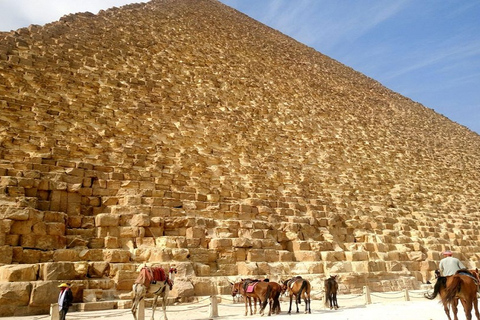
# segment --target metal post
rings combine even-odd
[[[136,312],[136,319],[139,320],[144,320],[145,318],[145,299],[141,299],[138,304],[138,306]]]
[[[53,320],[59,320],[59,308],[58,303],[55,303],[50,305],[50,319]]]
[[[214,319],[212,318],[218,317],[218,305],[217,296],[210,296],[210,300],[209,315],[209,319]]]
[[[405,298],[406,301],[410,301],[410,299],[408,289],[404,289],[404,293],[406,294],[404,294]]]
[[[367,304],[367,305],[372,303],[371,300],[370,291],[368,286],[364,286],[364,290],[365,298],[365,304]]]

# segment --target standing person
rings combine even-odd
[[[73,297],[69,284],[65,283],[62,283],[57,287],[61,288],[58,299],[59,310],[59,314],[60,320],[64,320],[66,319],[66,315],[70,306],[72,305]]]
[[[465,269],[465,267],[460,260],[452,256],[454,254],[449,250],[447,250],[443,252],[444,257],[440,262],[439,266],[440,270],[442,276],[450,276],[456,274],[457,271],[461,269]]]

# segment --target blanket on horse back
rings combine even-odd
[[[260,280],[256,279],[246,279],[244,285],[245,286],[244,288],[245,292],[250,293],[254,292],[254,289],[256,285],[260,282],[269,282],[269,279]]]
[[[473,279],[477,285],[477,287],[480,283],[480,277],[478,271],[478,269],[472,270],[465,269],[461,269],[457,271],[456,274],[463,275],[467,276]]]

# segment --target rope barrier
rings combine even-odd
[[[212,296],[188,303],[183,303],[167,308],[167,312],[171,313],[186,312],[208,308],[210,313],[210,317],[214,317],[218,316],[218,306],[233,308],[244,308],[244,302],[237,302],[234,297],[226,296]],[[370,296],[377,298],[392,300],[397,300],[410,301],[410,297],[415,298],[424,298],[424,294],[429,292],[429,290],[408,290],[389,292],[371,292],[369,288],[365,286],[364,288],[364,292],[356,295],[338,295],[336,299],[346,301],[360,298],[364,298],[366,300],[358,305],[363,305],[372,303]],[[132,312],[128,309],[125,309],[106,313],[102,312],[100,316],[106,318],[113,317],[117,317],[120,315]],[[69,319],[77,320],[92,319],[92,314],[79,315],[77,314],[69,314]],[[34,320],[46,319],[50,316],[41,316],[39,317],[35,317]],[[199,305],[198,304],[210,299],[210,303]],[[321,297],[313,300],[321,301],[325,297]],[[316,292],[319,294],[325,292],[322,290]],[[220,303],[217,301],[225,301],[228,303]]]

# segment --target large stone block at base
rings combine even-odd
[[[0,317],[7,316],[11,316],[15,314],[15,308],[22,306],[27,306],[29,303],[32,286],[30,282],[16,282],[14,283],[11,282],[7,283],[0,283]]]
[[[35,281],[37,280],[38,269],[38,265],[34,264],[30,264],[26,265],[8,265],[0,267],[0,281],[14,282]]]

